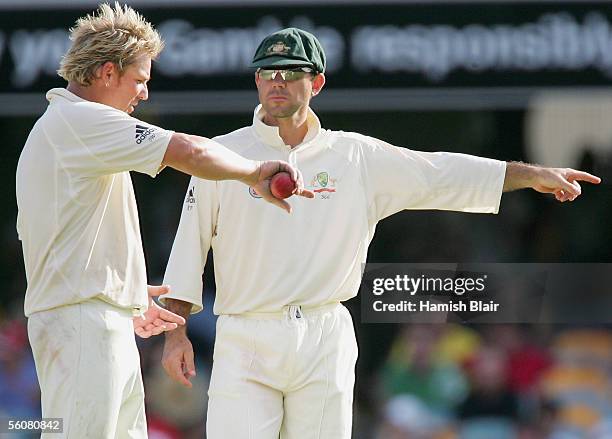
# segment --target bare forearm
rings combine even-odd
[[[187,321],[191,311],[192,307],[191,303],[176,299],[166,298],[165,305],[166,309],[182,317]],[[166,332],[166,336],[170,336],[174,333],[178,333],[184,335],[186,334],[186,324],[170,332]]]
[[[163,164],[197,177],[210,180],[239,180],[250,185],[254,184],[258,181],[259,169],[259,162],[247,159],[237,154],[214,141],[203,137],[177,133],[173,135],[164,157]]]
[[[540,167],[520,162],[508,162],[506,166],[506,170],[503,189],[503,192],[506,192],[533,187],[538,172],[541,168]]]

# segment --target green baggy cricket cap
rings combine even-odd
[[[287,28],[276,32],[266,37],[260,44],[255,53],[251,66],[255,68],[291,66],[300,66],[311,67],[319,73],[324,73],[326,62],[324,51],[319,41],[313,34],[297,28]]]

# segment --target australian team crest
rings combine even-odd
[[[324,188],[327,187],[327,186],[329,182],[329,174],[326,172],[321,172],[316,175],[316,179],[320,186]]]
[[[285,43],[281,41],[277,41],[277,42],[273,44],[267,48],[266,53],[268,55],[285,55],[289,53],[290,47],[285,44]]]
[[[328,172],[323,171],[316,174],[314,178],[310,181],[310,186],[314,193],[318,195],[318,198],[325,199],[330,199],[332,194],[336,192],[336,186],[337,180],[330,177]]]

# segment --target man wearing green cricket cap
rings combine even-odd
[[[325,86],[325,52],[313,34],[290,27],[264,38],[252,59],[260,104],[255,110],[252,125],[214,139],[247,158],[260,160],[283,159],[302,170],[307,188],[317,194],[314,201],[295,200],[293,216],[281,215],[261,201],[257,193],[231,181],[215,182],[192,178],[164,280],[174,288],[162,298],[170,310],[185,317],[202,309],[202,271],[210,246],[214,251],[216,287],[214,313],[218,315],[213,369],[210,383],[207,428],[207,438],[304,439],[345,439],[351,437],[353,387],[357,347],[351,316],[341,302],[356,296],[370,241],[378,221],[404,209],[435,209],[497,214],[502,192],[525,188],[553,194],[561,202],[574,200],[581,192],[579,181],[598,183],[598,177],[570,169],[547,168],[519,163],[509,163],[461,154],[417,152],[359,134],[323,129],[309,102]],[[194,372],[193,351],[183,326],[167,334],[162,362],[169,376],[189,387]]]
[[[314,35],[302,30],[295,28],[288,28],[275,33],[264,39],[257,49],[252,62],[252,67],[259,68],[264,68],[269,66],[282,67],[302,66],[311,68],[318,73],[324,73],[326,61],[324,52],[321,45]]]

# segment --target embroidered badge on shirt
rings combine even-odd
[[[254,198],[262,198],[256,191],[256,190],[251,187],[249,187],[248,190],[249,190],[249,194]]]
[[[332,194],[336,192],[336,187],[337,179],[330,177],[328,172],[323,171],[316,174],[314,178],[310,181],[310,187],[318,196],[318,198],[325,199],[330,199]]]

